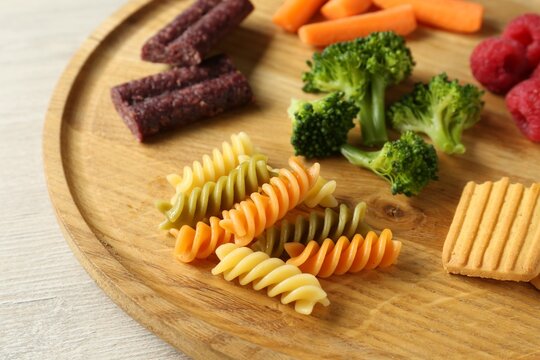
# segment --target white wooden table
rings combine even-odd
[[[75,259],[61,233],[48,197],[44,176],[41,150],[44,115],[55,84],[69,59],[88,34],[127,0],[0,0],[0,7],[0,359],[177,359],[187,358],[129,317],[102,292]]]

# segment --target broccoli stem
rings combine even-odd
[[[444,152],[448,154],[463,154],[465,151],[465,147],[455,141],[454,137],[447,133],[446,129],[437,125],[432,129],[425,130],[425,132],[435,145]]]
[[[464,154],[466,150],[465,146],[461,143],[461,139],[463,130],[463,126],[456,126],[451,132],[451,137],[454,143],[453,152],[451,153],[460,154]]]
[[[344,144],[341,148],[341,152],[344,157],[352,164],[366,168],[371,169],[371,164],[374,159],[379,155],[379,151],[367,152],[359,149],[349,144]]]
[[[450,100],[447,98],[440,103],[433,115],[433,127],[428,127],[422,130],[424,132],[431,138],[434,144],[448,154],[463,154],[465,151],[465,147],[460,143],[461,133],[461,128],[457,126],[458,130],[451,133],[447,125],[444,120],[446,116],[451,116],[447,114],[444,114],[442,109],[446,109]]]
[[[360,111],[360,121],[362,136],[362,144],[369,146],[375,146],[385,143],[388,139],[385,118],[385,98],[386,82],[380,77],[373,77],[370,88],[366,93],[364,97],[359,103]]]

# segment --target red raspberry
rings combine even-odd
[[[471,69],[475,78],[490,91],[497,94],[504,94],[516,84],[525,79],[529,71],[529,66],[526,58],[525,47],[518,42],[511,39],[501,38],[496,37],[487,39],[478,44],[473,51],[470,60]]]
[[[540,15],[531,13],[522,15],[514,19],[509,23],[507,25],[502,36],[506,38],[510,38],[521,43],[522,45],[526,47],[527,58],[532,69],[540,63]]]
[[[540,142],[540,78],[535,78],[533,79],[525,80],[514,87],[506,96],[506,104],[517,126],[526,137],[532,141],[536,142]]]
[[[534,71],[531,76],[531,78],[540,78],[540,64],[539,64]]]

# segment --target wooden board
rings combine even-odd
[[[256,11],[220,45],[248,77],[256,95],[256,104],[158,137],[147,144],[138,144],[112,107],[108,91],[114,85],[163,70],[165,66],[141,62],[138,51],[145,40],[187,6],[188,2],[133,0],[106,21],[84,44],[69,64],[54,93],[44,129],[44,153],[49,191],[67,240],[84,267],[111,298],[129,314],[170,343],[195,358],[241,358],[260,359],[298,357],[366,358],[387,357],[538,358],[540,354],[538,304],[539,293],[529,284],[486,280],[447,275],[441,265],[441,248],[465,182],[495,180],[503,176],[528,184],[540,178],[539,147],[525,139],[514,126],[505,108],[503,98],[487,94],[482,121],[463,136],[468,150],[465,156],[440,156],[440,180],[428,186],[419,197],[391,196],[387,184],[369,172],[355,167],[338,158],[321,161],[322,174],[338,181],[337,198],[348,203],[365,200],[370,208],[366,220],[375,228],[389,227],[405,245],[398,264],[390,269],[335,277],[321,281],[332,303],[329,308],[317,307],[312,316],[304,316],[261,293],[210,275],[211,261],[191,265],[179,264],[171,256],[174,240],[156,228],[162,216],[154,207],[154,201],[173,194],[164,177],[199,158],[236,132],[245,130],[276,166],[284,166],[293,149],[289,146],[290,125],[285,112],[291,97],[309,97],[302,93],[300,75],[313,50],[300,43],[296,37],[277,30],[268,19],[281,1],[256,1]],[[486,21],[482,34],[465,36],[421,28],[407,40],[417,63],[412,79],[394,92],[394,96],[414,82],[446,70],[450,77],[472,82],[467,59],[473,47],[481,38],[498,34],[508,19],[539,6],[539,1],[486,1]]]

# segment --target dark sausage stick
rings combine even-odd
[[[223,54],[203,61],[200,65],[174,69],[117,86],[111,89],[111,95],[113,103],[126,124],[139,141],[144,141],[148,137],[166,129],[191,123],[200,119],[213,116],[235,107],[248,103],[252,100],[253,95],[247,80]]]
[[[144,44],[141,56],[143,60],[181,66],[198,64],[225,35],[240,24],[243,20],[254,8],[249,0],[198,0]]]

